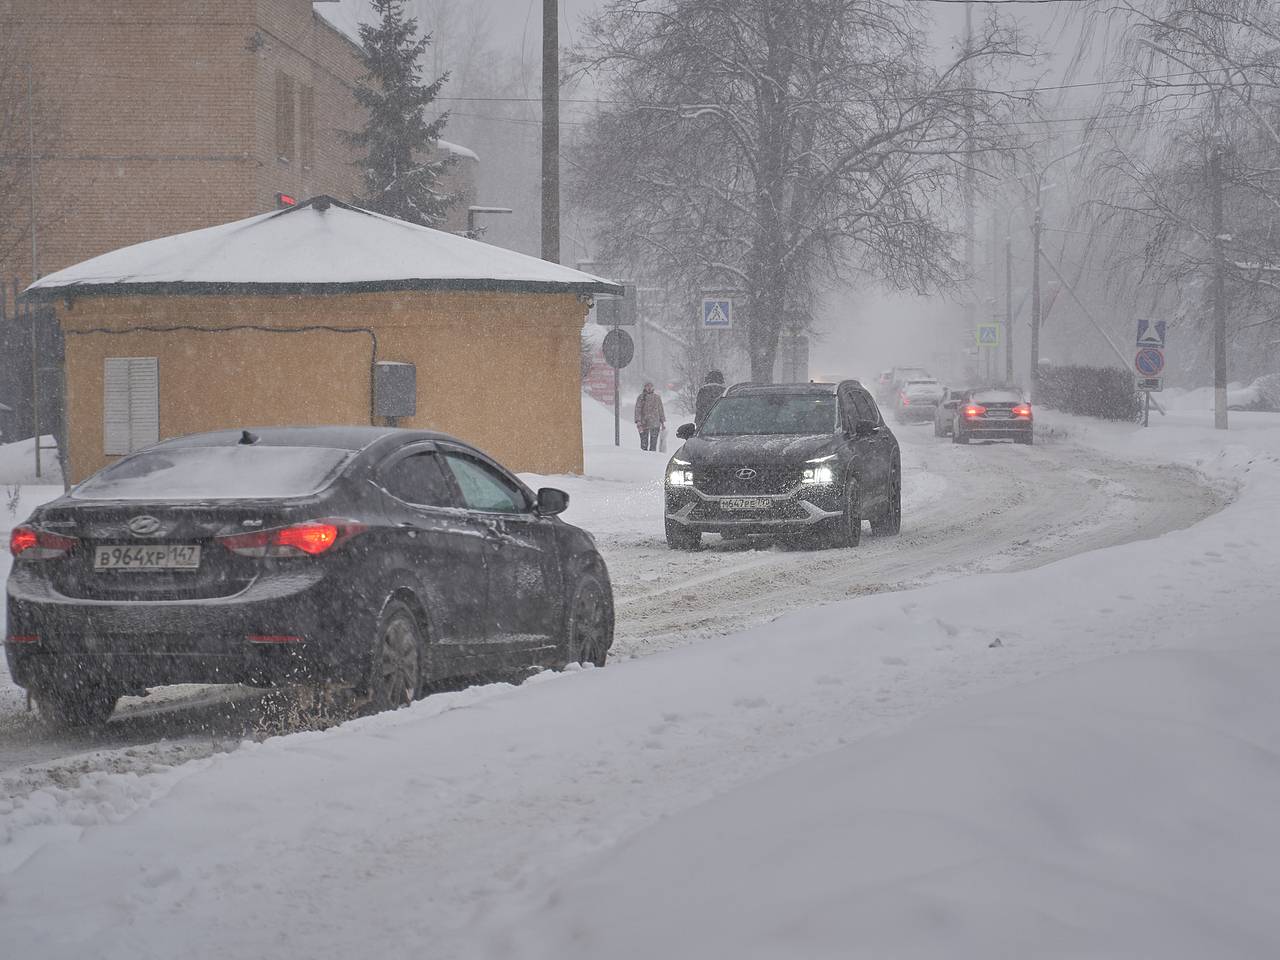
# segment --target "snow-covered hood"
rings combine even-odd
[[[689,439],[677,453],[677,457],[702,467],[730,465],[739,465],[745,463],[769,465],[796,465],[833,452],[840,440],[837,434],[808,435],[697,437]]]

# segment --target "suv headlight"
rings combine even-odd
[[[802,483],[818,485],[834,483],[835,477],[833,467],[826,465],[820,466],[810,466],[805,468],[802,474]]]
[[[674,457],[670,462],[667,475],[667,485],[678,487],[687,487],[693,485],[693,472],[691,463]]]
[[[807,462],[804,468],[801,480],[803,484],[818,485],[828,485],[835,482],[835,466],[830,462],[836,459],[836,455],[832,454],[820,458],[816,458]]]

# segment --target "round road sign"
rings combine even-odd
[[[1155,377],[1160,375],[1163,370],[1165,364],[1163,351],[1156,347],[1145,347],[1138,350],[1135,359],[1135,369],[1142,377]]]
[[[604,339],[602,350],[606,363],[617,369],[624,368],[630,363],[634,355],[634,342],[629,334],[619,329],[613,329],[607,333]]]

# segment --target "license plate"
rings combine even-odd
[[[200,565],[201,549],[199,545],[157,544],[153,545],[122,545],[98,546],[95,551],[94,568],[99,571],[145,571],[163,570],[196,571]]]
[[[757,511],[768,510],[771,501],[766,498],[728,498],[720,501],[720,505],[723,510],[736,511]]]
[[[1012,419],[1012,414],[1007,411],[989,411],[986,415],[988,419]]]

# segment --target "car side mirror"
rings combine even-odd
[[[681,440],[687,440],[694,436],[696,429],[695,424],[691,423],[680,424],[676,431],[677,438]]]
[[[868,420],[860,420],[856,423],[855,430],[855,436],[860,437],[864,437],[869,436],[877,432],[879,428],[879,424],[874,421]]]
[[[546,516],[555,516],[564,512],[569,504],[569,494],[556,488],[544,487],[538,490],[536,510],[539,515]]]
[[[950,399],[945,401],[944,401],[942,405],[944,408],[953,410],[957,408],[960,402],[956,399]]]

